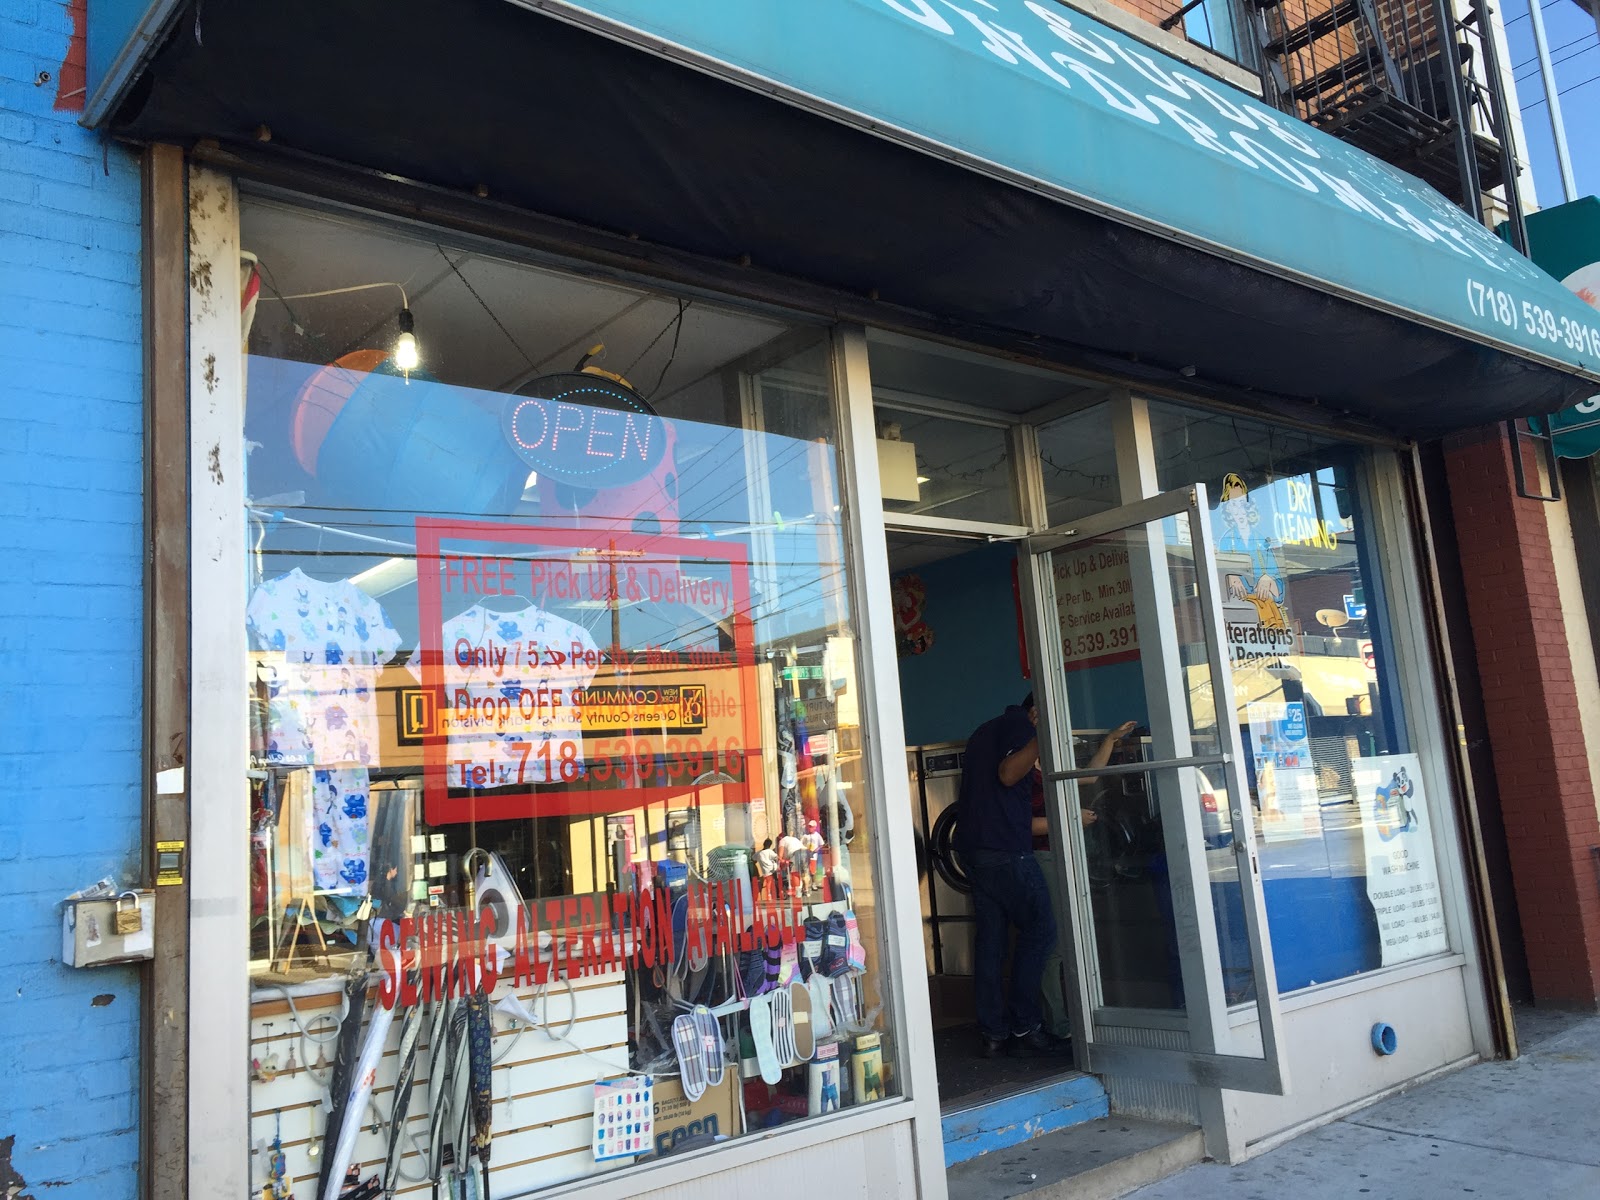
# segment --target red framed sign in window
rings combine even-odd
[[[425,816],[430,824],[615,812],[720,786],[723,803],[749,803],[761,789],[761,726],[747,549],[737,544],[618,531],[599,531],[497,522],[420,518],[416,520],[420,633],[416,669],[429,710],[423,732]]]

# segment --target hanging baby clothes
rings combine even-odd
[[[297,568],[284,576],[263,582],[252,596],[246,612],[256,644],[256,676],[265,683],[268,699],[266,758],[271,766],[304,765],[313,767],[308,818],[312,873],[316,889],[357,896],[367,892],[369,843],[368,766],[378,763],[377,675],[399,646],[401,638],[379,603],[347,580],[328,582],[314,579]]]
[[[376,765],[378,760],[377,673],[399,647],[402,640],[379,603],[347,580],[326,582],[312,578],[297,568],[286,575],[261,583],[248,603],[247,614],[257,647],[257,677],[265,683],[268,695],[267,762],[272,765]]]
[[[370,821],[368,809],[369,777],[366,767],[348,768],[317,768],[313,770],[312,803],[312,869],[317,890],[359,894],[368,891],[370,840]]]
[[[588,629],[532,605],[515,612],[499,612],[475,605],[443,622],[441,679],[445,690],[444,718],[449,722],[448,785],[454,787],[496,787],[576,781],[583,772],[582,728],[571,691],[586,687],[597,672],[598,649]],[[424,675],[420,646],[407,665],[423,683],[433,682]]]

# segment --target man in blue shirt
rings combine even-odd
[[[973,890],[975,910],[975,980],[977,1012],[985,1057],[994,1057],[1008,1050],[1019,1055],[1058,1052],[1064,1044],[1042,1028],[1040,990],[1045,963],[1057,940],[1057,929],[1048,886],[1032,849],[1036,826],[1046,823],[1032,814],[1032,774],[1039,760],[1037,713],[1032,693],[974,731],[967,742],[960,788],[957,844]],[[1104,766],[1118,741],[1135,727],[1131,722],[1108,734],[1086,767]],[[1008,998],[1004,969],[1010,927],[1017,927]]]

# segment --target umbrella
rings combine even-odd
[[[348,1083],[348,1093],[342,1108],[342,1118],[333,1155],[325,1156],[323,1168],[327,1175],[321,1194],[322,1200],[337,1200],[344,1185],[346,1172],[354,1155],[355,1144],[361,1130],[362,1114],[371,1097],[378,1065],[382,1057],[394,1016],[393,1009],[379,1006],[373,1012],[361,1052]],[[330,1120],[329,1131],[335,1127]]]
[[[449,1022],[449,1052],[450,1076],[446,1085],[448,1104],[450,1142],[453,1153],[453,1172],[460,1177],[469,1170],[471,1105],[470,1100],[470,1053],[469,1016],[466,1001],[453,1001]]]
[[[330,1105],[324,1132],[324,1149],[337,1138],[346,1116],[348,1095],[358,1055],[358,1046],[367,1003],[367,980],[364,972],[357,972],[348,978],[345,989],[345,1017],[339,1031],[331,1080],[328,1093]],[[317,1195],[321,1196],[326,1193],[330,1178],[338,1178],[342,1184],[342,1173],[334,1177],[330,1170],[332,1155],[323,1153]],[[351,1118],[358,1124],[360,1119],[358,1113]]]
[[[449,1076],[449,1060],[447,1049],[450,1009],[459,1002],[442,998],[434,1003],[430,1021],[428,1099],[429,1122],[428,1175],[433,1185],[435,1200],[438,1194],[438,1184],[443,1172],[442,1155],[443,1151],[446,1099],[446,1083]]]
[[[417,1045],[423,1022],[421,1005],[413,1005],[408,1008],[402,1021],[397,1055],[399,1066],[390,1118],[389,1138],[384,1177],[384,1200],[392,1198],[401,1181],[399,1169],[404,1150],[403,1132],[415,1076]],[[420,982],[420,972],[414,970],[408,973],[408,981],[414,990]]]
[[[493,1027],[489,999],[479,992],[466,1000],[470,1040],[470,1099],[473,1130],[472,1147],[479,1161],[482,1186],[482,1200],[490,1200],[488,1167],[492,1132],[492,1111]]]

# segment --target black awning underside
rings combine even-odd
[[[483,184],[497,201],[725,263],[747,256],[763,270],[934,317],[971,337],[1009,347],[1028,337],[1082,351],[1085,360],[1179,383],[1178,370],[1192,365],[1197,382],[1343,411],[1397,433],[1425,436],[1512,416],[1551,413],[1593,390],[1573,377],[1023,190],[498,0],[386,0],[382,5],[323,0],[279,0],[272,4],[209,4],[179,22],[111,123],[116,133],[138,139],[256,145],[259,126],[271,127],[271,148],[374,169],[464,193]]]

